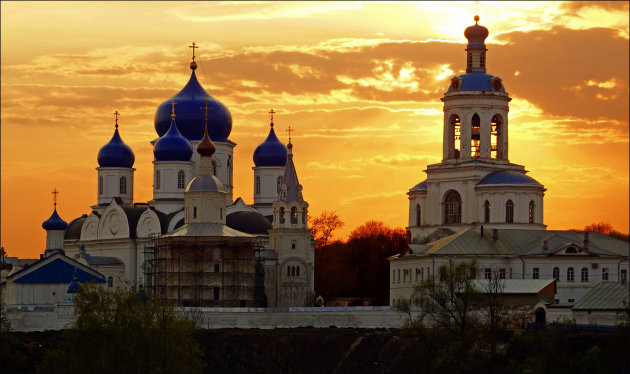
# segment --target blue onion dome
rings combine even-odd
[[[42,223],[42,228],[47,231],[50,230],[65,230],[68,226],[68,224],[62,219],[60,217],[57,212],[55,207],[54,211],[51,216],[47,220]]]
[[[280,142],[275,133],[272,122],[268,137],[259,145],[258,145],[253,154],[253,160],[256,167],[267,166],[277,166],[284,167],[286,164],[288,150],[286,146]]]
[[[477,186],[490,185],[519,185],[519,187],[528,187],[541,188],[542,186],[539,182],[523,173],[512,171],[498,171],[489,174],[482,178],[477,184]]]
[[[476,23],[472,26],[466,27],[464,34],[468,41],[468,48],[481,48],[485,49],[485,39],[488,37],[489,33],[488,29],[486,27],[478,25],[479,17],[478,15],[475,15],[474,19]]]
[[[192,145],[190,143],[186,138],[182,136],[178,129],[174,119],[172,119],[170,127],[167,133],[157,140],[154,146],[154,153],[155,161],[190,161],[193,151]]]
[[[135,156],[132,150],[128,145],[124,143],[119,134],[117,126],[113,136],[110,141],[99,150],[97,159],[100,167],[116,167],[131,168],[135,161]]]
[[[208,113],[209,134],[212,140],[217,141],[227,141],[232,129],[232,118],[230,113],[226,106],[208,94],[198,82],[194,69],[197,66],[191,64],[192,73],[190,79],[186,85],[181,91],[171,98],[163,102],[157,109],[154,120],[155,125],[155,129],[159,136],[163,136],[169,129],[171,120],[171,101],[175,101],[177,105],[175,113],[177,117],[177,125],[179,130],[184,137],[190,141],[202,139],[204,131],[204,118],[205,112],[201,108],[205,106],[206,99],[208,102]]]
[[[72,294],[78,293],[79,291],[80,285],[80,281],[79,283],[78,278],[75,270],[75,273],[73,277],[73,280],[69,283],[67,291],[67,293]]]

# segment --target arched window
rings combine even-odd
[[[490,221],[490,211],[491,207],[489,201],[486,200],[484,204],[484,221],[485,223],[489,223]]]
[[[260,194],[261,190],[261,185],[260,176],[256,176],[255,179],[255,194]]]
[[[107,280],[107,287],[113,287],[113,277],[111,276],[109,276]]]
[[[565,253],[577,253],[577,251],[575,247],[568,247],[565,251]]]
[[[300,268],[301,267],[297,266],[296,271],[296,276],[298,276],[299,278],[300,274]]]
[[[220,219],[222,220],[223,219],[223,215],[222,208],[220,208]]]
[[[217,176],[217,173],[218,165],[217,161],[213,159],[212,161],[213,171],[213,175],[216,176]]]
[[[472,118],[471,127],[471,158],[478,158],[480,155],[480,119],[479,114],[475,113]]]
[[[303,208],[302,217],[302,224],[306,225],[307,221],[307,209],[305,208]]]
[[[287,276],[290,276],[291,272],[291,267],[289,266],[287,266]]]
[[[503,156],[501,156],[502,126],[502,118],[498,115],[493,115],[491,122],[491,158],[499,159]]]
[[[119,188],[120,194],[126,194],[127,192],[127,180],[124,176],[120,178],[120,183]]]
[[[178,187],[179,189],[183,189],[185,186],[185,173],[183,170],[179,170],[178,173]]]
[[[277,193],[279,194],[281,190],[282,182],[282,176],[278,176],[277,179]]]
[[[193,207],[193,218],[195,218],[196,220],[197,216],[197,207]]]
[[[156,189],[160,189],[161,187],[161,174],[159,170],[156,173]]]
[[[291,269],[291,276],[295,276],[295,266],[292,266]]]
[[[421,208],[419,204],[417,204],[416,207],[416,225],[419,226],[421,225]]]
[[[530,201],[529,206],[529,223],[534,223],[534,202],[532,201]]]
[[[226,165],[228,169],[228,184],[232,184],[232,156],[228,156],[227,163]]]
[[[567,281],[569,282],[573,282],[574,280],[574,269],[571,267],[570,266],[567,270]]]
[[[104,194],[103,193],[103,177],[101,176],[99,176],[98,183],[98,190],[100,195]]]
[[[559,280],[559,269],[558,267],[554,267],[553,270],[553,278],[557,280]]]
[[[581,282],[588,282],[588,276],[589,278],[588,269],[587,267],[583,267],[581,270]]]
[[[458,115],[451,115],[449,122],[449,140],[448,147],[449,145],[448,154],[449,158],[460,158],[460,136],[461,124],[460,119]]]
[[[505,222],[508,223],[513,223],[514,213],[514,205],[512,201],[510,200],[509,199],[506,203],[505,208]]]
[[[285,210],[282,206],[279,211],[279,223],[285,223],[285,217],[284,219],[285,211]]]
[[[291,210],[291,214],[290,221],[291,219],[291,224],[297,224],[298,220],[298,212],[297,207],[292,207]]]
[[[450,224],[461,223],[461,198],[458,192],[451,189],[445,196],[444,203],[444,224]]]

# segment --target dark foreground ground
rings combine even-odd
[[[454,370],[472,373],[629,373],[630,336],[626,330],[614,333],[600,333],[558,330],[509,332],[504,336],[505,343],[497,347],[499,353],[491,358],[484,348],[465,358],[454,358],[448,337],[437,338],[431,348],[414,333],[406,330],[323,329],[303,328],[299,329],[254,330],[207,330],[198,332],[197,339],[205,353],[206,373],[423,373],[450,373]],[[12,338],[2,340],[11,344],[2,346],[0,370],[3,374],[14,373],[35,373],[45,351],[57,347],[63,338],[61,332],[12,333]],[[467,362],[464,370],[453,362],[461,359]]]

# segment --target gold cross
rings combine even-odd
[[[295,130],[293,130],[290,125],[285,131],[288,133],[289,137],[289,144],[291,141],[291,133]]]
[[[53,199],[55,207],[57,203],[57,196],[59,193],[60,192],[56,190],[56,188],[51,192],[53,195]]]
[[[213,109],[212,107],[208,107],[208,100],[205,100],[205,106],[199,108],[205,110],[205,115],[204,120],[207,121],[208,117],[208,109],[212,110]]]
[[[172,112],[171,116],[173,120],[175,117],[175,104],[177,104],[173,99],[170,103],[172,106]]]
[[[195,49],[198,48],[199,48],[194,41],[191,46],[188,47],[191,48],[192,48],[193,52],[192,60],[194,63],[195,59]]]
[[[115,116],[115,127],[117,130],[118,126],[118,115],[120,114],[117,110],[114,112]]]
[[[273,127],[273,117],[276,112],[272,109],[269,112],[270,116],[270,120],[272,124]]]

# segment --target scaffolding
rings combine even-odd
[[[165,237],[155,236],[145,248],[145,270],[146,288],[155,295],[159,295],[179,306],[212,307],[254,307],[255,269],[255,246],[251,238],[217,237]]]

